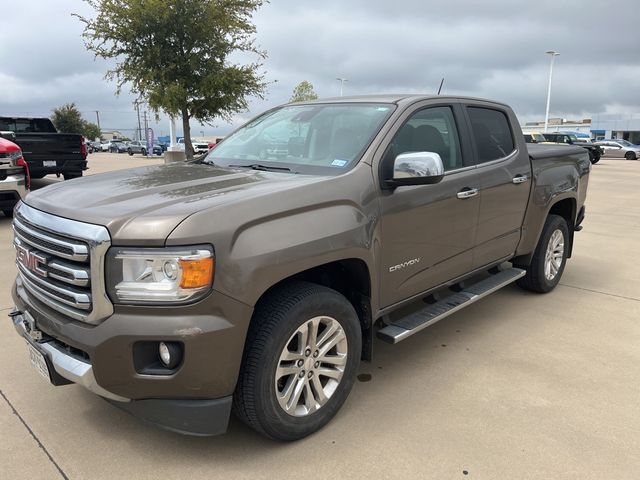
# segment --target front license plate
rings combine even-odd
[[[33,367],[48,381],[50,381],[50,376],[47,364],[43,354],[42,354],[30,344],[27,341],[28,352],[30,361]]]
[[[49,161],[44,160],[46,161],[43,161],[43,167],[53,167],[57,166],[57,162],[55,160],[53,161],[49,160]]]

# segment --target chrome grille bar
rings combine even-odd
[[[89,254],[87,245],[80,243],[73,243],[39,231],[26,224],[21,222],[19,218],[15,218],[13,224],[14,234],[22,241],[31,245],[39,250],[64,258],[76,261],[83,262],[88,260]]]
[[[85,287],[90,284],[90,270],[72,265],[62,261],[55,260],[48,263],[48,276],[57,280],[76,286]]]
[[[17,263],[20,272],[23,276],[28,288],[36,288],[41,294],[50,296],[56,301],[81,310],[89,310],[91,307],[91,295],[83,292],[76,292],[66,288],[62,288],[50,282],[47,282],[33,274],[21,264]]]
[[[110,245],[110,237],[105,227],[76,221],[52,215],[35,209],[21,202],[14,211],[14,242],[18,255],[17,259],[19,282],[18,294],[23,296],[26,302],[30,295],[41,302],[47,307],[73,319],[96,325],[113,313],[113,306],[107,295],[104,280],[104,257]]]

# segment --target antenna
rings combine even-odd
[[[438,90],[437,95],[440,95],[444,82],[445,78],[443,77],[442,77]]]

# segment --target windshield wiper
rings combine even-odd
[[[287,167],[268,166],[266,165],[259,164],[237,165],[233,164],[228,167],[245,168],[250,168],[254,170],[265,171],[282,171],[291,172],[291,169]]]

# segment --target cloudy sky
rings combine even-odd
[[[482,0],[478,1],[436,0],[273,0],[256,14],[257,42],[269,55],[264,66],[271,84],[265,101],[252,101],[250,111],[239,115],[234,123],[289,99],[293,87],[304,79],[311,81],[321,98],[339,95],[338,77],[346,77],[345,94],[393,92],[435,93],[441,78],[445,76],[444,93],[478,96],[510,103],[522,121],[543,119],[550,59],[544,52],[551,49],[559,51],[554,70],[551,116],[580,118],[601,113],[640,113],[640,11],[636,0],[610,0],[604,3],[590,0]],[[3,22],[0,46],[0,114],[48,116],[54,107],[74,101],[88,120],[95,121],[95,110],[99,110],[102,129],[119,129],[128,134],[138,123],[132,105],[133,97],[126,92],[115,97],[115,84],[102,79],[109,65],[86,51],[80,36],[83,27],[70,13],[92,14],[81,0],[0,0]],[[220,121],[214,127],[193,125],[193,136],[226,133],[231,126]],[[168,134],[168,122],[163,117],[155,127],[157,134]]]

